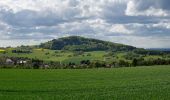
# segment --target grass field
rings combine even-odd
[[[0,53],[2,53],[6,51],[4,49],[0,49]]]
[[[6,48],[6,52],[4,55],[3,51],[4,53],[5,51],[0,49],[0,57],[4,56],[11,57],[22,57],[33,58],[37,58],[46,62],[53,61],[58,61],[62,63],[68,63],[73,62],[77,64],[78,64],[83,60],[89,60],[93,61],[96,60],[102,61],[106,58],[108,58],[108,59],[104,61],[111,62],[115,60],[126,60],[124,56],[126,55],[126,52],[117,52],[114,54],[114,58],[112,55],[110,55],[108,51],[98,51],[84,52],[83,54],[79,55],[73,55],[76,53],[72,51],[68,51],[62,52],[61,50],[57,50],[41,49],[34,49],[33,48],[32,53],[12,53],[13,48],[8,48],[7,50]],[[152,59],[162,58],[162,56],[149,56],[151,55],[144,57],[144,59],[145,59],[154,58]],[[87,55],[90,54],[90,56]],[[106,56],[107,54],[107,57]]]
[[[33,52],[31,53],[18,53],[20,54],[16,53],[12,53],[12,51],[11,51],[12,49],[8,49],[6,54],[4,54],[0,53],[0,56],[16,57],[24,57],[33,58],[37,58],[41,60],[48,61],[59,61],[65,63],[74,62],[76,63],[80,63],[80,61],[85,60],[103,60],[103,56],[107,53],[105,51],[101,51],[85,52],[84,54],[80,55],[74,56],[74,53],[69,51],[63,52],[62,52],[59,50],[54,50],[42,49],[44,50],[40,49],[33,49]],[[91,54],[91,56],[86,56],[89,54]]]
[[[128,68],[106,69],[79,69],[75,70],[71,69],[61,70],[28,70],[20,69],[22,70],[12,69],[0,69],[0,100],[170,100],[170,66],[153,66],[151,67],[144,67]]]

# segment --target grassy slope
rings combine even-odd
[[[83,99],[88,100],[90,99],[95,100],[105,100],[109,99],[114,100],[112,99],[127,100],[137,99],[146,100],[170,100],[170,66],[155,66],[153,67],[145,67],[131,68],[109,69],[92,69],[86,70],[88,69],[80,70],[41,70],[8,70],[4,69],[0,70],[0,100],[13,100],[11,99],[19,100],[50,100],[54,99],[56,100],[60,99],[67,100],[78,100]]]
[[[8,49],[6,50],[7,54],[0,53],[0,56],[18,57],[24,57],[33,58],[37,58],[41,60],[48,61],[59,61],[65,63],[73,62],[78,63],[83,60],[98,60],[103,61],[104,59],[104,55],[105,55],[109,52],[101,51],[85,52],[84,56],[82,55],[77,56],[73,56],[74,54],[74,53],[69,51],[65,52],[62,52],[58,50],[56,54],[56,50],[52,50],[44,49],[43,51],[40,49],[33,49],[33,53],[28,54],[24,54],[20,53],[21,54],[13,53],[10,51],[13,49]],[[127,52],[122,53],[121,51],[120,53],[116,53],[115,56],[117,56],[116,58],[110,57],[108,58],[111,58],[106,60],[106,61],[110,61],[122,59],[125,59],[124,56],[126,53]],[[163,58],[160,56],[146,56],[145,59],[153,58],[157,59],[155,58]],[[91,54],[91,56],[86,56],[89,54]],[[49,53],[47,56],[46,53]],[[71,54],[71,58],[70,56]]]
[[[7,52],[9,53],[5,54],[0,53],[0,56],[7,55],[5,56],[14,57],[21,57],[36,58],[46,61],[60,61],[66,63],[71,62],[75,62],[77,63],[81,61],[82,60],[89,60],[87,59],[92,60],[90,59],[97,60],[103,60],[103,55],[107,54],[103,51],[85,52],[87,53],[83,54],[86,56],[79,55],[81,56],[73,56],[73,52],[68,52],[70,51],[64,52],[60,52],[59,49],[57,53],[56,54],[55,50],[51,50],[45,49],[43,51],[38,49],[34,49],[33,52],[34,53],[26,54],[22,54],[12,53],[10,48],[9,50],[8,48]],[[90,55],[92,56],[87,56],[88,53],[92,54]],[[46,53],[49,53],[47,56]],[[71,57],[68,56],[71,55]]]

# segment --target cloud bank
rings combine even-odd
[[[170,47],[170,5],[169,7],[170,1],[166,0],[146,0],[148,1],[140,0],[1,0],[0,3],[0,46],[16,46],[21,44],[26,45],[35,44],[55,38],[72,35],[78,35],[82,36],[95,38],[114,42],[123,43],[139,47],[149,48],[166,47]]]

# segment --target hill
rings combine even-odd
[[[52,68],[88,68],[95,67],[93,68],[105,67],[109,68],[114,67],[126,67],[139,66],[160,65],[166,65],[170,64],[170,53],[157,50],[148,50],[140,48],[134,48],[136,47],[121,44],[104,41],[95,39],[87,38],[76,36],[69,36],[71,37],[66,37],[52,40],[48,42],[35,46],[22,46],[15,48],[5,48],[0,50],[0,65],[2,65],[8,68],[15,66],[15,68],[20,68],[20,66],[22,66],[21,68],[37,68],[37,66],[42,69],[45,65],[49,65],[51,69]],[[11,64],[6,64],[6,59],[11,59],[14,61],[11,66]],[[27,62],[28,63],[24,64],[17,63],[21,60],[26,60]]]
[[[70,37],[65,37],[57,39],[53,39],[52,41],[49,41],[45,43],[40,44],[38,47],[46,49],[57,50],[61,50],[78,51],[108,51],[106,50],[113,51],[131,51],[137,48],[134,48],[136,47],[121,44],[109,42],[107,41],[98,40],[96,39],[86,38],[78,36],[68,36]]]

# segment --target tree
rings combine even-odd
[[[34,69],[39,69],[42,64],[43,64],[43,61],[42,61],[38,59],[32,59],[32,64],[34,65],[32,65]]]
[[[136,67],[137,66],[137,62],[138,62],[136,58],[134,58],[132,62],[132,66]]]
[[[80,63],[80,64],[89,65],[90,65],[90,60],[82,60]]]

